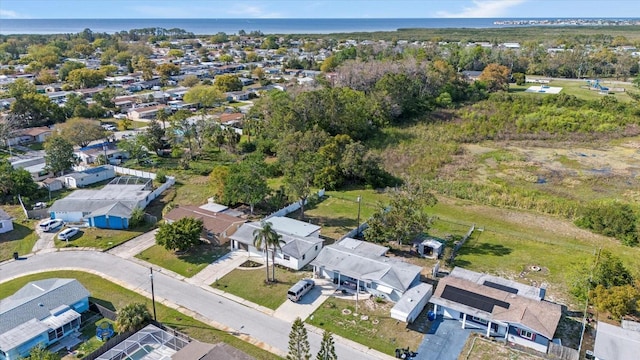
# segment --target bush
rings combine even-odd
[[[162,184],[166,182],[167,180],[166,174],[164,170],[158,170],[156,174],[156,178],[155,179],[157,182]]]
[[[629,204],[617,202],[609,203],[593,204],[587,207],[583,212],[582,216],[575,221],[576,226],[588,229],[596,233],[617,238],[624,244],[630,246],[634,246],[638,244],[638,236],[636,224],[636,214]]]
[[[239,147],[240,147],[240,151],[243,153],[253,153],[257,148],[254,142],[242,142]]]
[[[144,210],[138,207],[137,207],[133,209],[132,214],[130,220],[130,224],[129,224],[131,228],[135,228],[143,224],[144,224]]]

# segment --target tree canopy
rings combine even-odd
[[[287,360],[309,360],[311,357],[307,331],[304,326],[304,322],[298,317],[293,322],[291,331],[289,337],[289,349],[288,353],[286,357]]]
[[[121,332],[135,331],[140,329],[145,324],[152,319],[151,315],[148,310],[145,304],[139,303],[131,303],[118,310],[117,315],[116,323],[118,331]]]
[[[67,170],[71,169],[73,165],[77,164],[77,159],[74,153],[73,145],[63,137],[57,135],[53,135],[47,139],[44,146],[46,169],[47,169],[55,174],[62,173]]]
[[[190,217],[186,217],[171,223],[163,223],[156,234],[156,243],[168,250],[179,251],[185,251],[200,243],[200,238],[203,228],[203,223],[201,219],[195,219]]]
[[[106,134],[105,130],[101,127],[99,121],[80,118],[72,118],[57,126],[60,130],[59,135],[70,143],[77,145],[81,147],[85,147],[91,143],[92,141],[104,138]]]

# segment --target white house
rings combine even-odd
[[[623,320],[622,327],[612,325],[602,322],[597,322],[594,350],[594,355],[597,360],[620,360],[637,358],[640,353],[640,327],[636,326],[625,326],[625,321]]]
[[[282,217],[273,217],[266,220],[272,224],[272,228],[282,237],[283,243],[280,248],[275,252],[275,263],[296,270],[300,270],[315,258],[321,250],[323,245],[323,240],[319,237],[320,227],[293,219]],[[243,249],[248,251],[250,256],[262,257],[265,254],[263,250],[257,248],[253,245],[254,241],[254,231],[262,228],[261,223],[257,222],[246,223],[241,225],[234,234],[230,236],[232,249]]]
[[[414,286],[420,284],[420,277],[421,267],[403,261],[385,257],[388,248],[378,245],[350,238],[345,238],[339,242],[325,247],[313,262],[314,272],[318,277],[332,279],[335,284],[361,292],[367,292],[375,296],[382,297],[395,302],[399,301],[405,292]]]
[[[13,228],[12,217],[4,211],[5,210],[0,209],[0,233],[5,233],[13,230]]]
[[[116,175],[114,168],[110,165],[104,165],[98,167],[85,169],[85,170],[68,174],[62,177],[64,184],[67,188],[79,188],[110,179],[114,178]]]
[[[436,289],[429,302],[434,303],[434,313],[448,319],[460,320],[462,328],[475,328],[486,331],[486,335],[498,338],[545,353],[549,344],[553,339],[561,317],[561,306],[544,300],[545,289],[522,284],[511,280],[471,271],[456,267],[448,276],[440,280]]]
[[[392,318],[408,323],[412,323],[419,315],[426,305],[432,294],[433,290],[433,286],[426,283],[421,283],[406,291],[397,303],[395,304],[390,313]]]

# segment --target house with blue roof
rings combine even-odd
[[[32,349],[38,346],[60,348],[77,345],[80,341],[78,337],[81,320],[81,314],[89,309],[89,292],[81,283],[74,279],[53,278],[31,282],[23,287],[11,296],[0,301],[0,360],[11,360],[28,357]]]

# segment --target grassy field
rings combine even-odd
[[[42,273],[23,277],[1,284],[0,289],[0,300],[14,293],[27,283],[31,281],[55,277],[68,278],[74,278],[81,282],[89,291],[92,296],[90,300],[100,304],[112,310],[116,310],[128,304],[135,302],[144,303],[151,310],[151,300],[108,281],[96,275],[74,271],[61,271]],[[245,342],[226,332],[218,330],[208,325],[161,304],[156,304],[158,320],[164,324],[185,333],[198,340],[210,343],[225,342],[259,359],[280,359],[274,355]]]
[[[324,199],[318,203],[309,205],[305,207],[305,220],[314,224],[322,226],[321,235],[331,238],[337,239],[357,226],[358,204],[357,197],[361,196],[360,209],[360,222],[363,223],[377,210],[379,202],[385,202],[387,198],[385,194],[376,192],[375,190],[349,190],[345,191],[327,191]],[[297,219],[299,218],[299,210],[287,216]]]
[[[541,360],[546,358],[523,352],[508,347],[500,342],[490,341],[474,334],[472,334],[468,339],[457,360],[490,360],[499,359],[522,360]]]
[[[494,207],[475,205],[463,201],[441,198],[433,213],[439,218],[434,225],[435,233],[443,234],[447,233],[462,236],[473,223],[482,231],[477,231],[461,249],[455,261],[455,265],[478,271],[488,272],[533,285],[548,284],[547,298],[569,305],[574,302],[568,292],[568,275],[573,264],[592,260],[595,252],[600,248],[606,249],[620,257],[629,269],[640,269],[640,248],[632,248],[621,246],[617,240],[593,234],[579,228],[567,221],[552,217],[529,212],[500,209]],[[529,270],[532,265],[540,266],[543,270],[536,272]]]
[[[552,80],[548,85],[552,87],[563,87],[561,93],[563,93],[587,100],[595,100],[600,99],[605,96],[611,96],[622,102],[630,102],[634,100],[627,95],[626,91],[620,92],[610,91],[610,95],[602,95],[599,91],[589,90],[587,80]],[[510,84],[509,92],[521,93],[527,96],[550,96],[545,94],[531,93],[523,92],[531,86],[539,85],[540,84],[528,83],[521,86],[514,84]],[[633,85],[612,83],[611,81],[603,80],[600,82],[602,86],[607,87],[611,89],[616,88],[624,88],[625,90],[638,91]]]
[[[266,284],[266,271],[264,268],[250,269],[236,269],[226,275],[211,285],[211,286],[242,298],[262,306],[275,310],[286,300],[286,294],[288,289],[298,281],[303,278],[312,276],[310,273],[300,272],[293,272],[276,266],[276,275],[277,283]],[[272,271],[270,266],[269,271]]]
[[[406,328],[406,324],[391,318],[389,314],[392,303],[380,303],[370,300],[361,300],[359,304],[358,315],[355,317],[355,301],[342,299],[330,298],[307,319],[308,323],[390,355],[394,353],[396,348],[408,346],[412,349],[416,349],[422,341],[424,334]]]
[[[56,235],[55,242],[55,246],[59,248],[68,247],[89,247],[99,249],[108,249],[132,239],[152,229],[154,225],[148,224],[147,225],[131,230],[118,230],[91,228],[81,228],[78,235],[68,241],[59,240]]]
[[[15,251],[22,255],[30,253],[38,238],[38,237],[34,230],[37,221],[33,220],[14,220],[13,225],[13,230],[9,232],[0,234],[0,261],[6,260],[12,258]],[[20,206],[4,206],[1,208],[16,219],[24,219],[24,214]]]
[[[201,245],[190,250],[183,254],[179,255],[172,251],[166,250],[163,246],[155,245],[136,255],[136,257],[172,271],[186,277],[190,277],[198,273],[208,265],[212,263],[230,251],[226,248],[220,247],[216,247],[209,245]]]

